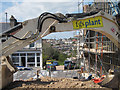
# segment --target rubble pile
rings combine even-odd
[[[15,81],[9,85],[6,89],[6,90],[9,89],[17,90],[18,89],[22,89],[24,88],[30,90],[28,89],[43,88],[102,88],[107,89],[109,88],[102,87],[97,84],[96,84],[91,81],[82,81],[84,82],[77,80],[79,79],[65,78],[58,78],[46,77],[42,77],[38,79],[35,79],[31,78],[27,80],[23,80]]]

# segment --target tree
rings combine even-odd
[[[43,43],[43,53],[42,51],[43,57],[43,61],[44,63],[43,64],[45,65],[46,60],[56,60],[61,63],[63,63],[66,58],[69,56],[65,54],[64,54],[57,49],[56,49],[51,46],[49,46],[51,45],[47,43]]]

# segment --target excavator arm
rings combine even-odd
[[[101,33],[107,37],[119,48],[120,48],[120,32],[119,27],[117,23],[116,18],[102,11],[99,12],[84,13],[78,14],[68,14],[65,16],[59,13],[60,14],[55,14],[47,13],[47,12],[42,14],[37,18],[27,20],[16,26],[2,33],[0,37],[9,37],[8,40],[0,44],[1,45],[0,52],[1,50],[0,57],[1,57],[0,60],[1,63],[0,68],[1,68],[0,73],[0,89],[4,87],[10,83],[11,81],[12,83],[13,73],[17,71],[17,70],[12,63],[9,57],[8,56],[16,51],[21,49],[28,45],[45,36],[53,32],[58,32],[71,31],[83,29],[84,30],[91,30],[96,31]],[[13,34],[14,32],[14,36]]]
[[[93,13],[93,15],[83,15],[82,13],[81,15],[70,14],[67,14],[67,17],[66,17],[61,14],[57,14],[45,13],[41,14],[41,16],[37,18],[25,21],[21,24],[21,28],[22,27],[14,36],[9,34],[8,32],[4,32],[3,35],[7,36],[11,36],[6,42],[2,43],[2,45],[1,52],[2,50],[1,56],[7,56],[18,50],[19,50],[28,45],[45,36],[49,34],[49,33],[56,32],[72,31],[77,30],[83,29],[84,30],[91,30],[96,31],[101,33],[107,37],[119,48],[120,48],[120,32],[119,27],[116,21],[115,17],[112,16],[108,14],[103,12],[104,11],[101,11],[97,13]],[[82,15],[84,16],[81,17],[81,16]]]

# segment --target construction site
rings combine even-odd
[[[83,0],[80,2],[78,2],[78,13],[66,14],[67,15],[59,14],[53,14],[46,12],[42,14],[37,18],[28,20],[21,23],[1,33],[0,36],[1,40],[6,37],[10,38],[5,41],[0,43],[1,47],[0,60],[0,89],[4,89],[7,90],[11,89],[15,90],[20,89],[28,89],[26,90],[32,89],[57,88],[55,89],[64,88],[62,89],[71,88],[77,89],[82,88],[93,89],[93,88],[97,89],[99,88],[111,90],[114,89],[120,89],[120,33],[120,1],[113,2],[112,0],[105,0],[98,2],[98,0],[94,0],[94,2],[87,2],[87,3]],[[18,50],[20,50],[26,46],[32,43],[53,32],[75,31],[73,30],[78,30],[79,32],[80,33],[74,36],[77,38],[77,42],[76,49],[77,53],[74,68],[70,69],[65,69],[65,65],[56,66],[56,70],[52,70],[50,65],[50,69],[46,70],[43,70],[42,65],[43,64],[39,63],[40,67],[36,67],[30,70],[18,70],[14,65],[11,59],[10,55]],[[81,4],[83,12],[79,13],[80,6]],[[36,57],[38,58],[37,54],[36,52]],[[41,51],[42,53],[42,49],[40,49]],[[39,57],[40,58],[43,56]]]

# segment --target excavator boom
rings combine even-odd
[[[78,30],[82,29],[83,30],[90,30],[102,33],[104,35],[110,39],[119,49],[120,47],[120,33],[119,26],[117,23],[116,18],[102,11],[98,12],[94,12],[86,14],[83,13],[79,14],[67,14],[67,16],[65,16],[59,13],[60,14],[53,14],[46,12],[42,14],[38,17],[33,19],[27,20],[16,26],[10,29],[5,32],[1,33],[1,35],[0,37],[10,37],[8,40],[0,44],[2,46],[0,49],[1,53],[0,54],[0,63],[1,61],[0,70],[0,89],[4,87],[10,83],[13,79],[13,73],[17,71],[17,70],[12,63],[9,57],[8,56],[17,51],[32,43],[41,38],[53,32],[61,32]],[[14,33],[14,35],[12,34],[10,33]]]
[[[101,12],[96,13],[91,16],[85,16],[84,14],[83,18],[79,17],[66,17],[61,14],[57,15],[51,14],[46,15],[41,19],[40,17],[33,19],[25,21],[22,24],[22,26],[19,25],[19,27],[23,27],[13,36],[12,34],[11,36],[6,42],[2,43],[2,47],[1,49],[2,53],[1,56],[7,56],[18,50],[19,50],[37,40],[49,34],[49,33],[56,32],[60,32],[71,31],[83,29],[84,30],[91,30],[96,31],[101,33],[107,37],[119,48],[120,48],[120,32],[119,27],[116,21],[115,17],[112,16],[108,14],[103,12],[104,11],[99,11]],[[10,36],[7,31],[2,35],[6,35]],[[43,14],[47,14],[48,13],[43,13]]]

